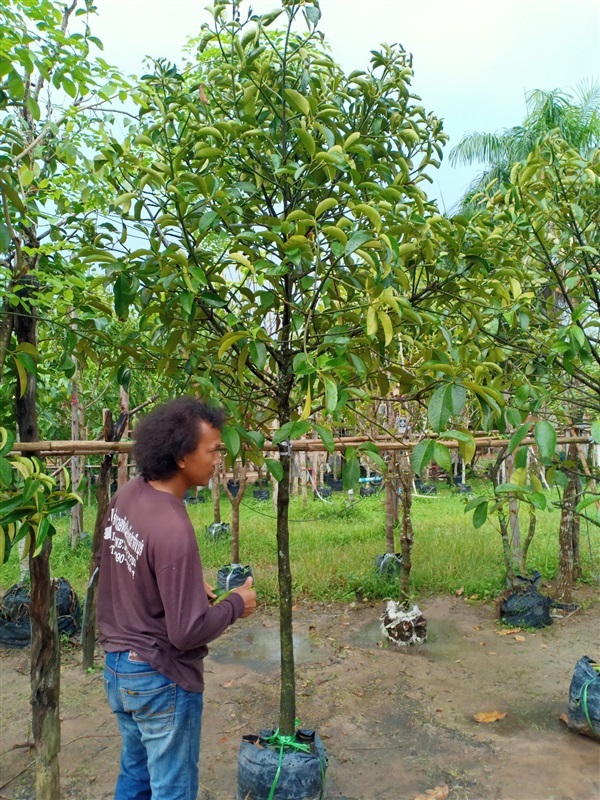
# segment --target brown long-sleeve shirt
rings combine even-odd
[[[101,643],[106,651],[133,650],[160,672],[188,691],[199,692],[204,690],[203,659],[208,651],[207,644],[215,639],[244,612],[244,601],[238,594],[233,594],[214,607],[209,604],[205,591],[201,561],[194,530],[182,500],[152,487],[141,478],[135,478],[121,488],[114,496],[104,523],[104,536],[100,556],[97,620]]]

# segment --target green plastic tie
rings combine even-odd
[[[579,704],[583,710],[590,729],[595,735],[600,735],[600,731],[596,729],[591,719],[588,708],[587,697],[588,689],[589,685],[600,679],[600,675],[599,675],[587,681],[582,688]]]
[[[296,739],[296,734],[290,735],[281,735],[278,728],[269,738],[264,740],[266,746],[274,748],[279,748],[279,757],[278,764],[275,776],[268,796],[268,800],[273,800],[280,777],[285,747],[308,754],[312,752],[309,744],[300,743]],[[319,758],[322,780],[322,785],[321,798],[324,798],[325,775],[324,768],[320,758]]]

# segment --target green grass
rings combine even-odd
[[[357,589],[370,599],[397,595],[397,583],[379,578],[374,569],[375,557],[385,551],[385,515],[383,494],[359,500],[352,508],[346,508],[346,495],[334,493],[332,505],[310,499],[304,510],[300,498],[292,498],[290,510],[290,545],[295,599],[310,598],[325,601],[354,599]],[[454,593],[462,587],[467,595],[476,594],[483,598],[496,595],[503,589],[503,570],[500,535],[489,522],[477,531],[472,527],[471,514],[464,514],[465,499],[440,486],[438,495],[432,498],[415,498],[413,504],[414,544],[412,578],[412,591],[415,598],[430,593]],[[275,602],[277,595],[275,513],[272,502],[257,502],[249,495],[243,502],[241,510],[241,559],[252,566],[262,602]],[[58,521],[52,557],[53,575],[67,577],[81,596],[85,589],[89,567],[91,535],[73,553],[68,546],[68,520],[65,516]],[[546,580],[555,577],[557,571],[559,510],[539,512],[537,534],[530,549],[528,566],[541,572]],[[228,540],[215,541],[207,539],[203,530],[212,522],[212,503],[189,506],[190,517],[196,529],[207,580],[216,584],[217,569],[230,560]],[[600,530],[584,523],[581,530],[583,580],[593,583],[600,567]],[[0,586],[4,589],[18,580],[18,561],[14,551],[8,563],[0,569]],[[93,531],[94,507],[85,509],[85,530]],[[222,504],[223,521],[230,521],[230,506],[224,497]],[[522,520],[523,535],[527,528],[527,516],[524,512]]]

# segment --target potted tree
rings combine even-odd
[[[215,3],[212,24],[203,27],[194,60],[182,74],[173,66],[158,62],[138,87],[143,114],[124,142],[106,145],[102,168],[118,191],[116,205],[148,240],[148,250],[121,248],[122,267],[141,289],[129,297],[143,325],[152,320],[179,349],[161,357],[161,368],[175,368],[183,359],[193,388],[219,398],[231,411],[239,439],[227,446],[231,458],[238,457],[245,441],[259,459],[261,436],[269,436],[279,455],[264,462],[277,483],[277,535],[281,661],[280,722],[251,752],[275,754],[267,794],[283,797],[273,778],[289,755],[311,756],[321,791],[324,765],[318,737],[297,729],[288,520],[291,452],[294,440],[314,429],[331,453],[335,444],[329,426],[312,421],[316,411],[329,421],[368,397],[371,386],[386,394],[391,374],[407,392],[417,383],[420,367],[410,373],[396,362],[400,331],[418,344],[421,325],[433,322],[426,309],[455,274],[435,271],[437,227],[449,229],[419,186],[430,164],[435,166],[446,138],[440,122],[410,95],[411,56],[402,49],[385,47],[373,55],[369,70],[345,75],[320,42],[318,2],[290,2],[276,12],[241,19],[238,3]],[[360,474],[357,448],[346,454],[344,484],[356,486]],[[260,789],[247,789],[242,775],[240,796],[258,798]],[[297,32],[299,17],[304,17],[306,33]],[[278,17],[285,23],[277,30],[271,26]]]

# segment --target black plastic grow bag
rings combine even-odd
[[[595,663],[591,658],[584,656],[576,664],[570,687],[568,707],[568,725],[570,729],[578,733],[600,740],[600,665]]]
[[[239,587],[243,585],[249,577],[254,577],[250,565],[233,564],[229,564],[219,568],[217,576],[217,590],[221,592],[228,591]]]
[[[500,617],[503,623],[512,626],[520,626],[534,628],[539,628],[551,625],[552,621],[550,610],[553,605],[553,600],[535,590],[512,594],[500,605]]]
[[[384,577],[395,577],[401,575],[402,557],[400,553],[386,553],[381,555],[376,556],[375,561],[376,570]]]
[[[31,597],[29,583],[17,583],[10,587],[4,595],[0,604],[0,646],[12,648],[22,648],[28,646],[31,641],[31,628],[29,610]],[[81,608],[77,595],[68,581],[63,578],[59,578],[56,592],[57,620],[59,635],[73,636],[78,632],[81,619]]]
[[[325,775],[327,767],[327,757],[324,745],[315,731],[298,729],[294,738],[296,744],[301,746],[302,750],[277,744],[277,733],[272,730],[261,731],[259,736],[253,735],[244,736],[241,743],[238,758],[238,785],[237,800],[309,800],[322,800],[325,796]]]

